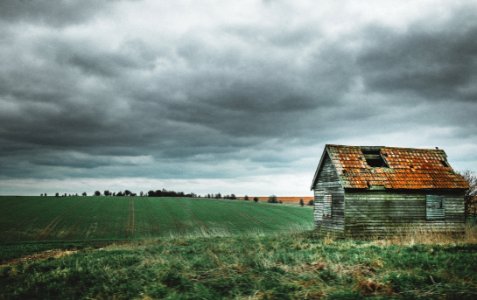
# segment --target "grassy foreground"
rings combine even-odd
[[[357,299],[365,297],[413,299],[477,299],[477,226],[468,229],[466,236],[456,239],[421,232],[413,236],[397,237],[393,240],[361,241],[336,241],[328,237],[318,237],[312,230],[312,210],[305,208],[238,201],[193,199],[89,197],[0,197],[0,299],[243,299]]]
[[[149,299],[154,298],[179,299],[215,299],[226,298],[249,299],[357,299],[367,296],[382,298],[424,299],[435,298],[460,299],[477,299],[477,244],[446,241],[440,244],[416,244],[412,241],[400,245],[384,242],[335,241],[316,237],[311,232],[274,235],[253,234],[235,235],[227,237],[174,237],[118,243],[99,248],[82,247],[78,250],[43,252],[39,255],[6,263],[0,267],[0,284],[1,298],[23,299],[30,298],[58,299],[83,298]]]
[[[180,198],[118,197],[0,197],[0,241],[7,242],[87,241],[108,240],[125,240],[149,238],[161,236],[194,234],[198,232],[233,234],[252,232],[272,233],[300,229],[304,230],[313,228],[312,209],[305,207],[296,207],[239,200],[223,200]]]

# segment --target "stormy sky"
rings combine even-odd
[[[216,192],[255,195],[310,195],[309,186],[325,143],[443,148],[455,170],[477,170],[477,4],[473,1],[320,1],[198,1],[1,0],[0,6],[0,194],[23,194],[92,192],[97,189],[145,191],[164,188],[200,193]]]

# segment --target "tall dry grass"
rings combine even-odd
[[[418,244],[423,244],[430,245],[428,244],[444,245],[467,244],[477,244],[477,226],[468,224],[465,225],[462,233],[455,233],[454,231],[438,230],[415,226],[417,227],[411,227],[384,238],[375,237],[372,243],[378,245],[401,245],[406,246]]]

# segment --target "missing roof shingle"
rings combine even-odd
[[[388,164],[386,162],[382,156],[379,148],[365,148],[361,149],[367,164],[371,167],[376,168],[376,167],[385,168],[389,168]]]

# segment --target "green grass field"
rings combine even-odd
[[[84,247],[73,253],[58,257],[50,256],[11,262],[0,267],[0,299],[261,299],[360,299],[366,297],[381,299],[477,299],[477,248],[475,244],[452,243],[441,245],[388,245],[372,242],[334,241],[320,238],[309,232],[262,235],[249,234],[220,237],[180,237],[133,241],[126,241],[97,248]]]
[[[273,233],[294,230],[305,230],[313,228],[312,210],[306,207],[292,207],[275,204],[255,203],[250,201],[177,198],[119,197],[0,197],[0,239],[3,243],[8,242],[86,241],[138,239],[164,236],[203,233],[214,235],[254,232]]]
[[[36,197],[0,197],[0,299],[358,299],[369,297],[380,299],[477,299],[477,227],[469,227],[465,237],[431,236],[413,236],[390,240],[365,241],[339,240],[321,236],[312,230],[312,209],[306,208],[240,201],[220,200],[161,198],[67,197],[54,198]]]

